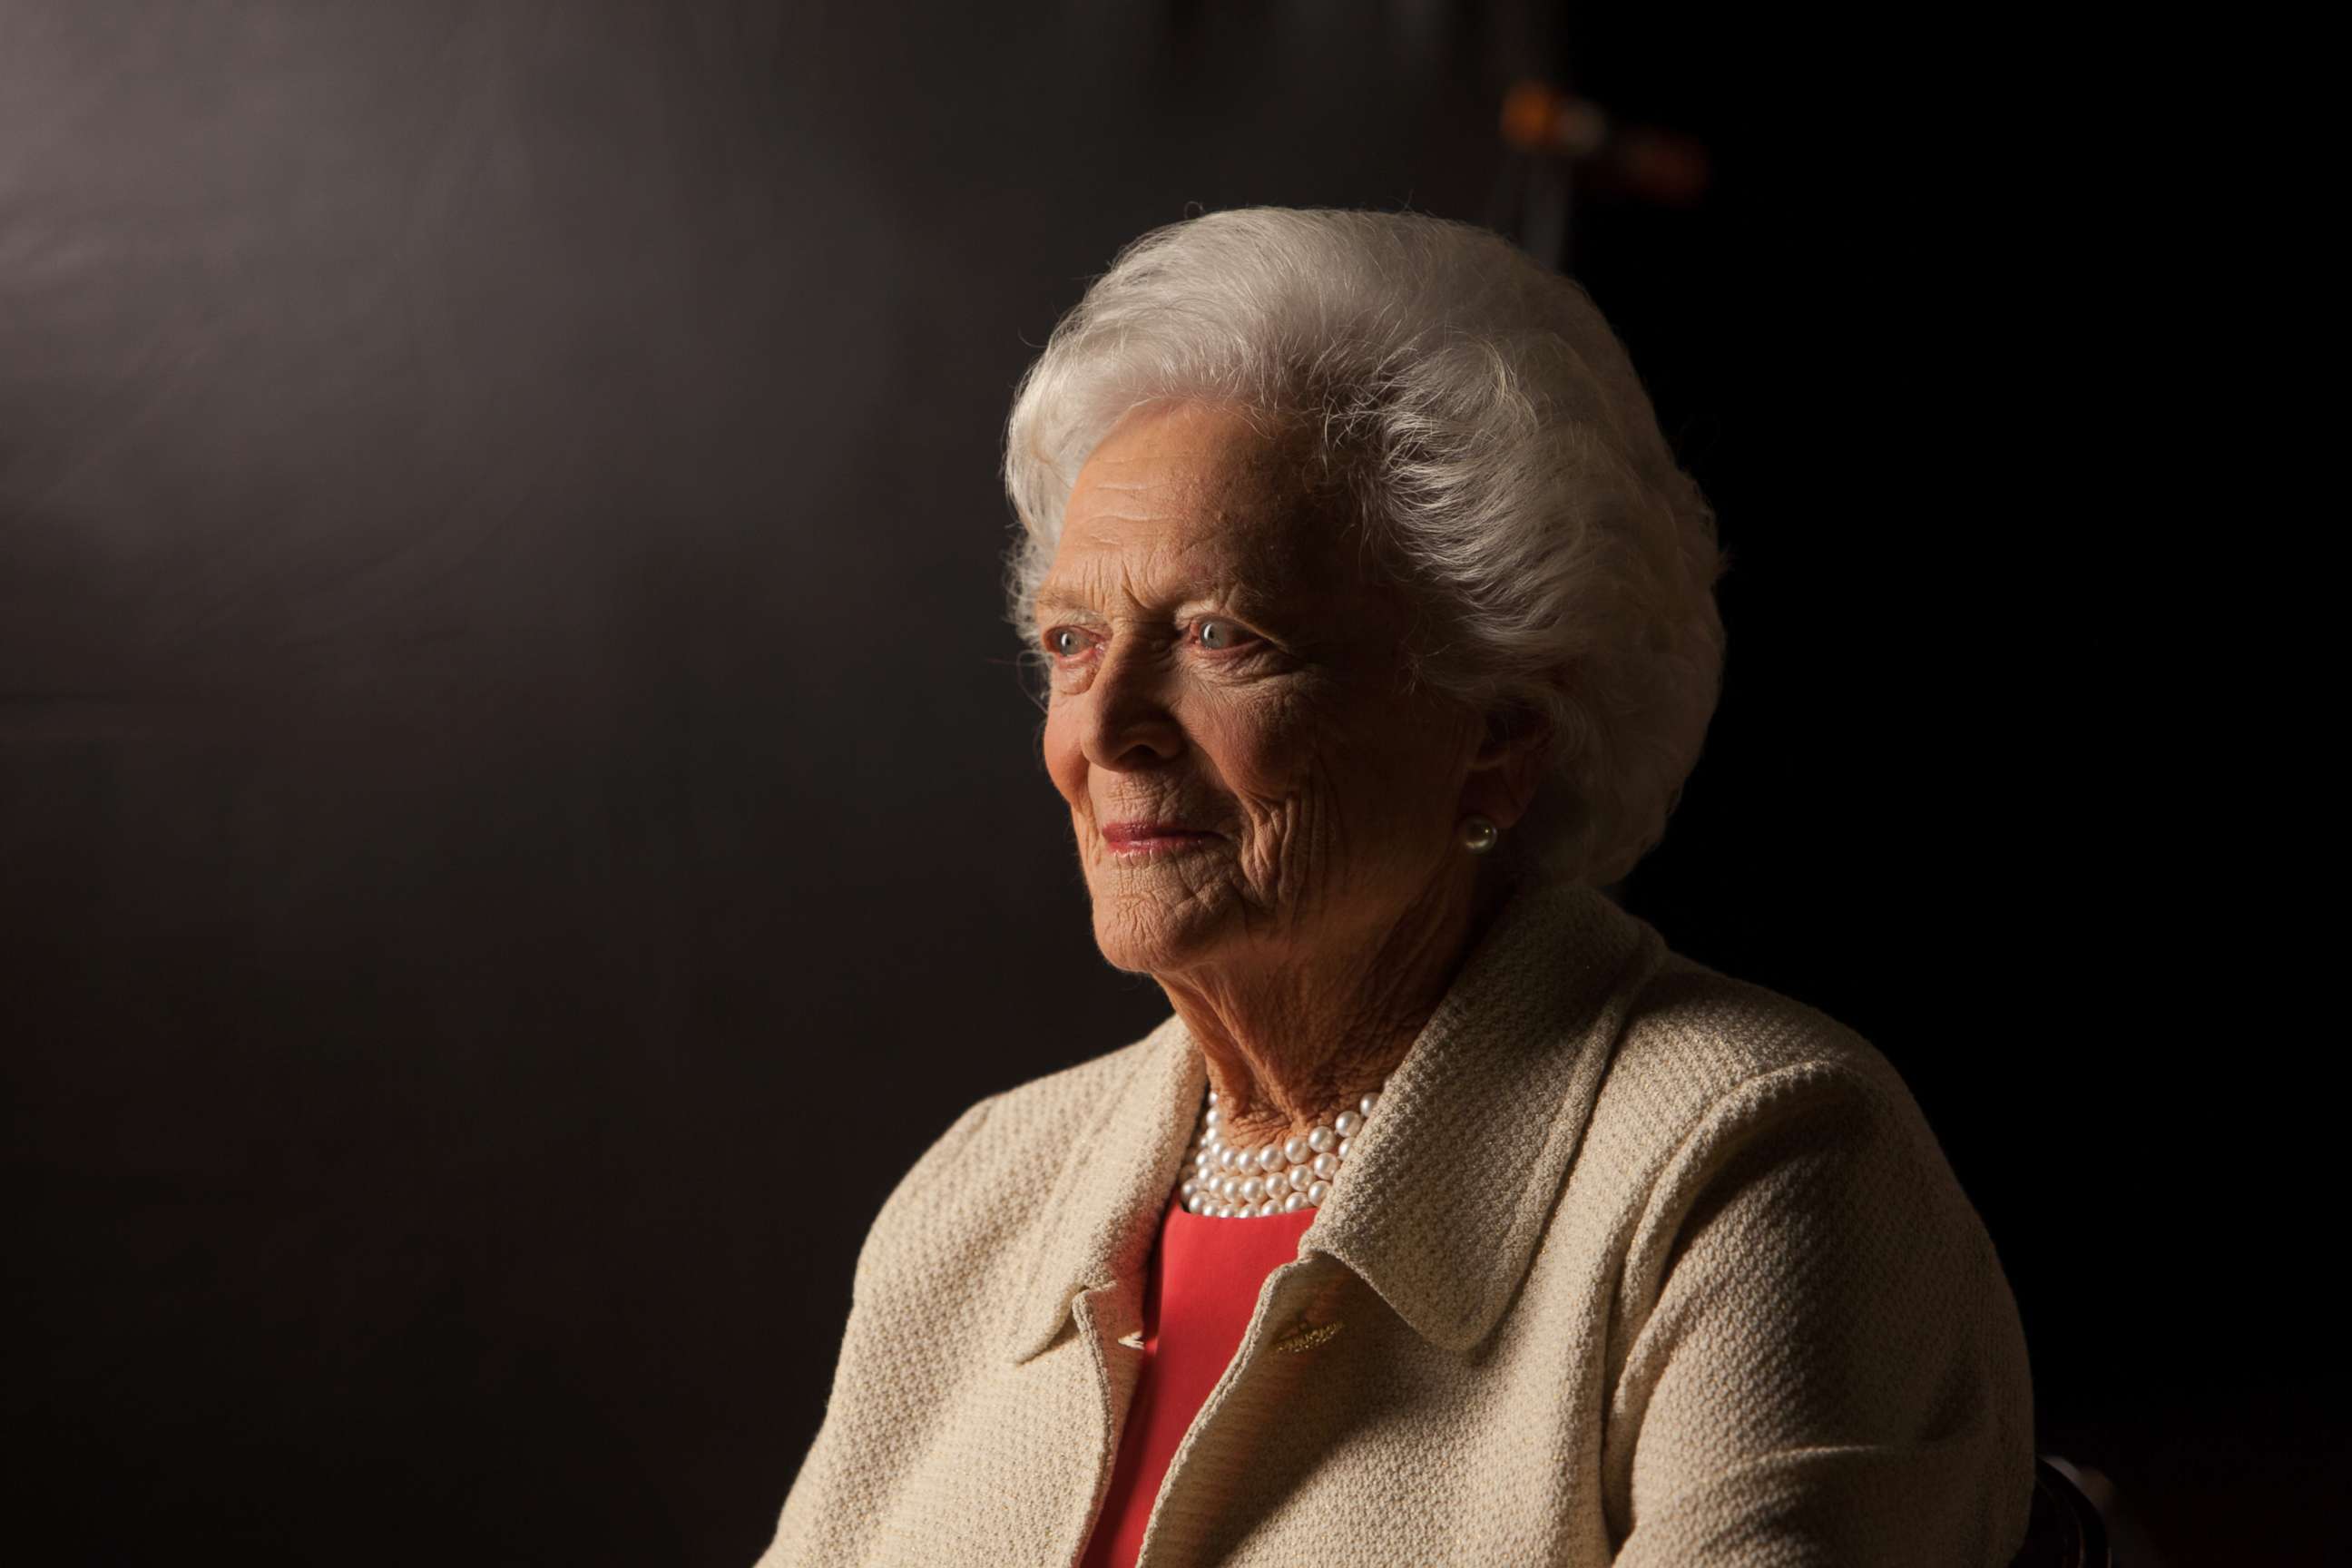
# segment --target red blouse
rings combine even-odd
[[[1239,1345],[1267,1274],[1297,1258],[1298,1241],[1318,1212],[1311,1206],[1267,1217],[1217,1219],[1192,1215],[1171,1194],[1148,1269],[1143,1305],[1143,1364],[1124,1426],[1109,1488],[1082,1561],[1082,1568],[1132,1568],[1167,1467],[1201,1406],[1223,1374]]]

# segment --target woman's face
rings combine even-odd
[[[1364,569],[1358,536],[1337,507],[1318,500],[1303,479],[1306,446],[1294,436],[1261,434],[1239,411],[1221,405],[1149,405],[1129,416],[1097,447],[1078,477],[1036,616],[1052,679],[1044,749],[1051,777],[1068,805],[1103,953],[1118,968],[1164,975],[1229,963],[1278,963],[1332,942],[1367,952],[1406,922],[1468,895],[1470,867],[1454,837],[1481,729],[1466,707],[1402,689],[1407,602]]]

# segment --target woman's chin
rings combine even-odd
[[[1214,949],[1223,937],[1222,900],[1202,899],[1198,890],[1171,880],[1165,888],[1132,885],[1096,889],[1093,897],[1094,931],[1099,950],[1113,967],[1134,973],[1166,973],[1192,966]]]

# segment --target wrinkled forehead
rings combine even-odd
[[[1041,600],[1100,590],[1108,579],[1139,594],[1241,586],[1255,595],[1282,599],[1321,595],[1352,576],[1342,559],[1355,533],[1306,433],[1230,408],[1198,405],[1138,411],[1113,430],[1085,465],[1065,510],[1062,536]]]

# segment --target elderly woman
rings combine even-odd
[[[1012,609],[1043,669],[1046,770],[1067,805],[1103,956],[1163,987],[1171,1016],[1140,1040],[972,1105],[903,1177],[863,1246],[828,1408],[762,1564],[1901,1564],[2002,1565],[2022,1540],[2032,1486],[2032,1394],[2018,1314],[1993,1247],[1902,1080],[1872,1045],[1821,1012],[1683,958],[1603,893],[1660,837],[1710,722],[1724,649],[1712,512],[1672,457],[1624,352],[1581,289],[1481,230],[1418,216],[1261,209],[1209,214],[1137,240],[1060,325],[1017,394],[1005,470],[1019,521]]]

